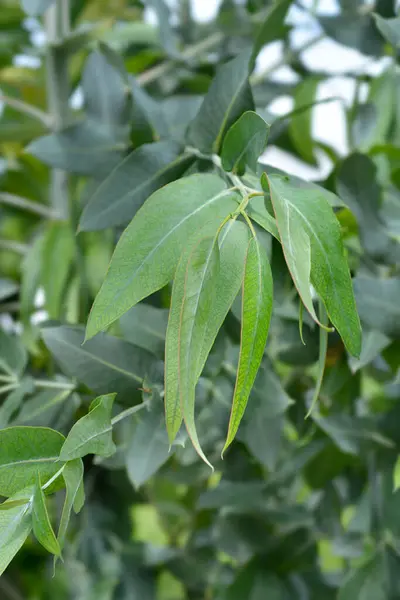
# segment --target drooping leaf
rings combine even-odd
[[[227,190],[223,181],[218,176],[201,174],[188,177],[169,184],[153,194],[138,212],[120,239],[113,256],[107,276],[91,310],[87,326],[87,339],[104,329],[142,299],[166,285],[173,277],[180,256],[188,241],[200,230],[206,235],[215,231],[215,224],[236,209],[239,197],[237,193]]]
[[[168,318],[168,310],[156,308],[148,304],[140,303],[131,309],[120,318],[120,325],[124,338],[136,345],[151,352],[156,356],[163,358]]]
[[[33,532],[38,541],[43,545],[43,547],[51,553],[59,556],[61,552],[60,547],[51,524],[47,509],[45,496],[41,486],[41,481],[38,473],[37,477],[32,506],[32,524]]]
[[[289,128],[289,134],[296,149],[300,156],[308,163],[315,165],[316,161],[314,153],[314,145],[312,127],[312,108],[297,113],[290,119]],[[306,77],[297,87],[294,94],[294,110],[299,111],[302,107],[312,105],[315,101],[319,83],[319,79],[315,77]]]
[[[7,510],[0,511],[0,577],[11,561],[22,546],[27,538],[32,528],[31,515],[31,503],[26,501],[22,504],[17,505]],[[14,500],[10,498],[10,503]],[[18,501],[18,494],[16,498]]]
[[[202,348],[205,342],[203,341],[207,331],[207,324],[212,312],[220,266],[219,248],[215,237],[204,237],[195,247],[190,254],[187,262],[180,263],[177,268],[185,270],[183,296],[179,299],[180,309],[180,318],[178,328],[178,386],[182,412],[186,427],[195,449],[203,460],[209,464],[201,448],[198,438],[195,423],[195,391],[197,375],[202,357]]]
[[[82,492],[84,468],[81,458],[67,462],[63,471],[63,476],[66,488],[66,494],[57,537],[60,549],[64,547],[67,529],[70,519],[72,508],[74,508],[75,512],[79,512],[82,507],[82,498],[84,502],[84,494],[79,498],[80,491]]]
[[[50,318],[55,319],[60,317],[68,276],[75,254],[75,240],[69,223],[63,222],[54,222],[49,225],[44,238],[42,247],[41,274],[41,282],[45,295],[45,306]]]
[[[264,249],[257,238],[253,237],[250,241],[247,253],[243,285],[241,336],[240,354],[232,408],[227,437],[223,451],[231,444],[235,436],[244,413],[250,393],[258,371],[266,345],[272,310],[273,290],[273,283],[270,265]]]
[[[232,124],[247,110],[254,110],[254,104],[249,83],[249,52],[245,51],[218,69],[217,74],[212,83],[196,117],[190,125],[188,133],[189,142],[201,151],[219,153],[225,133]]]
[[[58,460],[60,451],[65,439],[63,435],[56,431],[42,427],[28,427],[18,426],[4,429],[0,431],[0,494],[7,497],[11,496],[23,489],[35,483],[38,472],[44,484],[59,470],[62,465]]]
[[[144,145],[133,151],[119,164],[115,168],[97,188],[83,211],[80,223],[80,231],[90,231],[128,223],[133,217],[146,199],[155,191],[183,174],[193,161],[193,157],[181,153],[181,147],[173,142],[164,141],[156,143]]]
[[[339,224],[322,190],[317,189],[314,193],[293,186],[280,176],[272,175],[268,178],[271,193],[271,197],[287,263],[296,286],[308,311],[315,318],[310,302],[310,296],[307,298],[303,273],[298,270],[297,258],[293,253],[293,229],[288,228],[289,222],[294,221],[296,239],[301,231],[302,240],[295,247],[300,248],[302,243],[306,244],[306,235],[309,241],[311,256],[311,282],[324,303],[331,321],[341,336],[348,350],[352,355],[359,356],[361,349],[361,330],[353,293],[349,270],[345,256]],[[307,256],[308,250],[306,245],[303,249],[303,255]],[[263,177],[263,185],[266,186],[266,178]]]
[[[35,16],[39,16],[45,12],[54,2],[56,0],[21,0],[23,9],[28,15],[33,17]]]
[[[84,333],[82,328],[62,326],[58,327],[48,327],[42,330],[42,335],[45,343],[62,369],[68,376],[76,378],[99,394],[104,394],[116,392],[121,402],[131,402],[137,391],[141,387],[144,378],[154,361],[154,357],[143,349],[127,342],[104,334],[84,344]]]
[[[370,363],[390,344],[391,341],[383,332],[371,330],[367,331],[363,331],[361,354],[359,359],[350,356],[349,363],[350,367],[353,373],[358,371]]]
[[[135,488],[141,487],[168,459],[172,454],[169,450],[170,447],[167,434],[165,427],[164,417],[155,410],[142,413],[136,424],[125,456],[125,460],[128,476]]]
[[[381,56],[383,45],[383,41],[381,36],[378,31],[371,14],[359,14],[353,10],[346,14],[342,14],[330,16],[320,16],[319,20],[326,34],[341,44],[357,50],[363,54],[369,56]],[[356,0],[351,0],[353,7]]]
[[[248,206],[246,210],[251,219],[273,236],[280,242],[279,232],[277,227],[276,220],[271,215],[266,208],[264,198],[260,196],[256,196],[251,198]]]
[[[215,339],[238,292],[242,282],[248,242],[248,227],[242,222],[231,219],[226,225],[218,238],[220,270],[217,281],[213,308],[207,322],[207,328],[202,341],[201,356],[199,356],[198,369],[193,375],[194,381],[197,383]],[[190,246],[182,258],[183,263],[180,268],[176,271],[172,293],[171,307],[169,315],[165,355],[165,401],[167,428],[171,444],[179,430],[182,420],[181,406],[179,390],[178,341],[181,301],[184,295],[185,279],[185,271],[183,265],[191,250]]]
[[[20,339],[15,335],[5,333],[1,328],[0,331],[0,370],[9,376],[18,379],[24,371],[28,359],[26,350],[23,345]]]
[[[267,124],[258,114],[252,111],[247,111],[230,127],[225,136],[223,142],[221,156],[222,164],[224,169],[240,175],[244,173],[247,165],[256,172],[258,159],[266,147],[269,128]]]
[[[68,128],[59,133],[50,134],[36,139],[27,147],[26,151],[53,168],[58,168],[82,175],[87,175],[99,178],[103,178],[105,174],[111,171],[122,159],[125,146],[110,138],[103,130],[101,124],[85,121]]]
[[[284,36],[286,29],[284,22],[290,6],[291,6],[293,0],[279,0],[273,5],[272,5],[258,31],[254,44],[252,58],[252,63],[253,65],[259,53],[264,46]]]
[[[95,122],[101,123],[103,131],[112,139],[123,139],[128,132],[128,125],[130,118],[131,101],[129,88],[125,85],[121,75],[107,59],[106,55],[100,50],[95,50],[88,56],[82,75],[82,85],[85,101],[85,107],[89,118]]]
[[[386,19],[376,14],[372,16],[374,16],[376,24],[379,30],[385,39],[391,44],[397,48],[400,44],[400,17]]]
[[[94,454],[106,457],[110,456],[115,452],[116,448],[112,438],[112,434],[111,413],[116,394],[108,394],[96,398],[91,404],[88,414],[75,423],[68,435],[60,451],[60,460],[65,461],[71,461],[89,454]]]
[[[179,56],[177,45],[177,38],[171,25],[170,12],[169,6],[165,0],[148,0],[148,5],[152,7],[156,13],[158,24],[161,43],[167,53],[171,56]]]
[[[365,325],[390,337],[400,337],[400,304],[398,300],[400,292],[400,278],[396,277],[385,279],[381,279],[363,276],[359,276],[354,281],[354,287],[360,318]]]

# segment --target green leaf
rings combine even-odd
[[[42,390],[24,402],[18,416],[14,419],[13,423],[23,425],[51,425],[54,418],[62,410],[66,410],[66,407],[60,408],[71,396],[72,390],[63,390],[51,389],[49,390]]]
[[[207,329],[202,340],[201,357],[199,354],[198,368],[196,372],[192,374],[195,382],[197,383],[216,337],[239,291],[243,278],[244,266],[247,249],[249,233],[248,227],[242,222],[232,219],[226,224],[218,238],[220,269],[219,276],[216,282],[216,291],[213,308],[207,322]],[[172,293],[171,307],[169,316],[165,352],[165,399],[167,428],[170,442],[174,440],[182,421],[181,405],[179,387],[179,367],[178,363],[180,310],[185,288],[185,265],[192,249],[190,245],[181,259],[182,263],[176,271]]]
[[[85,121],[68,128],[59,133],[51,134],[38,138],[27,147],[26,151],[53,168],[58,168],[82,175],[87,175],[99,178],[103,178],[105,174],[111,171],[122,159],[125,146],[110,138],[103,130],[101,124],[97,124],[90,121]]]
[[[144,145],[130,153],[102,182],[97,188],[83,211],[80,223],[80,231],[88,231],[102,229],[118,225],[123,225],[130,221],[147,198],[158,189],[181,176],[194,160],[192,156],[181,154],[181,146],[173,142],[163,141],[157,143]]]
[[[148,5],[152,7],[156,13],[158,23],[160,40],[162,45],[168,54],[173,57],[179,55],[177,47],[177,39],[170,22],[170,8],[165,0],[148,0]]]
[[[278,0],[269,10],[257,34],[254,44],[253,52],[251,61],[253,66],[259,53],[264,46],[285,36],[286,28],[284,24],[285,19],[293,0]]]
[[[303,260],[308,261],[309,251],[311,260],[311,282],[324,303],[331,321],[341,336],[349,352],[355,356],[359,356],[361,349],[361,329],[355,303],[349,270],[345,256],[339,224],[321,188],[313,191],[294,186],[280,176],[272,175],[268,177],[271,197],[286,260],[294,282],[309,313],[316,320],[311,301],[311,295],[308,291],[303,264],[299,264],[297,252],[302,252]],[[263,185],[266,189],[266,177],[263,175]],[[295,243],[296,252],[292,251]]]
[[[136,489],[140,487],[149,480],[168,459],[172,455],[165,426],[164,417],[154,410],[151,410],[142,414],[135,425],[134,430],[125,455],[125,461],[128,477]]]
[[[178,330],[178,384],[182,413],[188,433],[196,450],[201,458],[208,464],[210,464],[202,451],[195,426],[195,390],[199,365],[202,359],[202,346],[208,343],[204,341],[207,330],[207,324],[213,309],[213,305],[216,294],[216,284],[219,275],[220,267],[219,247],[215,237],[204,237],[195,247],[190,254],[187,262],[183,262],[178,265],[178,269],[183,268],[185,272],[184,294],[179,300],[180,308],[180,316]]]
[[[13,416],[20,407],[23,401],[25,396],[32,391],[32,383],[30,379],[22,380],[17,388],[11,392],[3,402],[0,407],[0,429],[7,427],[11,420]]]
[[[0,329],[0,371],[2,371],[11,377],[18,379],[22,374],[26,366],[28,358],[26,350],[22,344],[20,339],[15,335],[5,333],[4,331]]]
[[[354,279],[354,286],[360,318],[365,325],[390,337],[400,337],[400,305],[399,301],[400,293],[400,277],[395,277],[387,279],[383,279],[361,276]]]
[[[202,229],[204,234],[211,233],[216,229],[214,224],[236,209],[240,198],[237,193],[226,189],[224,182],[216,175],[200,174],[188,177],[169,184],[153,194],[138,212],[120,239],[113,256],[107,276],[99,293],[96,298],[89,317],[86,335],[88,339],[107,327],[141,300],[167,284],[173,277],[179,258],[188,242]]]
[[[231,414],[226,442],[224,446],[223,453],[232,442],[238,429],[265,350],[272,310],[273,290],[273,283],[271,270],[266,252],[254,236],[249,243],[246,260],[243,287],[241,334],[241,340],[239,362]]]
[[[9,564],[26,540],[32,528],[31,519],[31,503],[25,501],[24,504],[18,504],[8,510],[0,510],[0,576],[2,575]],[[17,494],[15,502],[20,502]],[[13,499],[10,499],[10,503],[15,501]]]
[[[397,48],[400,44],[400,17],[386,19],[377,14],[373,14],[377,27],[385,39],[391,44]]]
[[[393,472],[393,491],[396,492],[400,487],[400,456],[398,456],[398,457],[395,464]]]
[[[59,556],[61,553],[60,547],[51,524],[47,509],[45,496],[41,486],[41,481],[38,473],[33,499],[32,510],[32,521],[33,533],[42,546],[51,553]]]
[[[256,113],[252,111],[247,111],[231,126],[224,137],[221,155],[222,165],[225,170],[241,175],[245,172],[247,166],[256,172],[258,159],[263,152],[267,144],[269,127],[261,117]]]
[[[82,459],[77,459],[67,462],[63,470],[63,476],[66,488],[66,494],[60,522],[57,539],[61,550],[64,546],[67,530],[70,519],[72,508],[74,508],[75,512],[79,512],[84,501],[84,495],[80,499],[80,495],[82,491],[84,470]]]
[[[376,555],[362,566],[352,571],[346,579],[340,589],[338,596],[338,600],[374,600],[387,600],[388,596],[388,587],[387,574],[383,552]]]
[[[0,302],[14,295],[18,290],[18,285],[14,282],[8,279],[1,278],[0,281]]]
[[[312,108],[295,114],[290,120],[289,127],[289,133],[295,148],[300,156],[305,161],[313,165],[317,164],[314,153],[314,145],[312,129]],[[294,110],[298,111],[303,107],[311,105],[315,102],[319,83],[319,79],[315,77],[308,77],[298,85],[294,93]]]
[[[368,449],[370,449],[372,444],[377,444],[385,448],[393,448],[394,444],[391,440],[381,434],[370,420],[366,418],[358,418],[342,413],[344,414],[335,414],[324,417],[317,414],[313,414],[314,419],[318,425],[334,442],[341,451],[355,456],[359,456]]]
[[[111,413],[116,394],[109,394],[98,397],[94,400],[90,406],[89,413],[76,422],[69,433],[60,451],[60,460],[65,461],[70,461],[84,456],[88,454],[94,454],[105,457],[111,456],[115,452],[116,448],[112,438],[112,434]]]
[[[247,110],[254,110],[254,104],[249,83],[249,53],[245,51],[218,69],[217,73],[206,95],[197,115],[191,124],[188,131],[189,142],[203,152],[210,152],[219,153],[225,133],[234,122]]]
[[[75,240],[69,223],[59,222],[54,222],[49,225],[45,235],[42,247],[41,274],[41,281],[45,295],[45,306],[50,318],[55,319],[59,318],[64,300],[65,290],[69,273],[75,254]]]
[[[120,402],[130,402],[142,385],[144,377],[154,363],[154,357],[143,349],[117,338],[103,334],[95,339],[82,345],[84,341],[84,333],[82,328],[61,326],[62,327],[47,327],[42,330],[42,336],[46,345],[66,375],[77,379],[99,394],[118,393]]]
[[[65,439],[63,435],[56,431],[42,427],[30,427],[18,426],[4,429],[0,431],[0,495],[8,497],[29,486],[34,484],[38,473],[42,481],[46,482],[55,475],[62,465],[58,460],[60,451]]]
[[[88,118],[101,123],[103,131],[112,139],[124,139],[128,132],[128,124],[130,120],[131,99],[129,87],[125,85],[121,75],[107,59],[104,53],[100,50],[95,50],[88,56],[82,75],[82,86],[85,99],[85,106]]]
[[[379,331],[372,330],[368,331],[363,330],[361,353],[359,359],[352,357],[349,360],[349,364],[352,372],[355,373],[369,364],[391,343],[391,340],[384,334]]]
[[[277,226],[276,221],[273,216],[269,213],[265,205],[264,197],[260,196],[256,196],[251,198],[246,211],[249,217],[257,223],[261,227],[276,238],[280,243],[280,239],[279,232]]]
[[[28,15],[32,17],[41,15],[53,4],[55,0],[21,0],[23,9]]]
[[[124,338],[138,346],[147,350],[160,358],[164,358],[164,350],[169,311],[166,309],[160,309],[144,303],[140,303],[131,309],[121,317],[120,322],[121,330]]]
[[[343,13],[336,16],[327,16],[319,17],[319,21],[327,35],[343,45],[358,50],[364,55],[381,57],[383,48],[383,40],[377,29],[371,14],[360,14],[356,11],[352,10],[351,12]],[[351,1],[354,7],[354,0]]]

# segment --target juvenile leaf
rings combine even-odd
[[[219,153],[224,135],[231,125],[247,110],[254,110],[254,103],[249,82],[249,53],[245,51],[218,69],[217,73],[206,95],[197,115],[191,124],[188,131],[189,142],[201,151]]]
[[[68,275],[75,255],[75,240],[72,232],[70,223],[60,221],[51,223],[49,225],[45,235],[42,247],[41,266],[41,281],[45,295],[45,306],[50,318],[55,319],[60,318]]]
[[[128,476],[135,488],[141,487],[168,459],[173,454],[168,450],[170,449],[163,416],[159,414],[156,411],[152,410],[142,414],[136,425],[126,453],[125,459]]]
[[[108,394],[96,398],[90,405],[89,413],[76,422],[69,433],[60,451],[60,460],[65,461],[70,461],[84,456],[88,454],[94,454],[105,457],[111,456],[115,452],[116,448],[112,438],[112,434],[111,413],[116,394]]]
[[[277,39],[281,39],[284,35],[286,29],[284,25],[285,18],[293,0],[278,0],[271,8],[268,12],[262,24],[261,25],[254,43],[252,58],[252,64],[254,64],[256,58],[263,47],[268,44]]]
[[[158,189],[181,176],[194,160],[192,156],[181,154],[181,145],[166,140],[158,143],[144,145],[135,150],[120,162],[115,168],[102,182],[91,197],[82,214],[80,225],[80,231],[90,231],[107,228],[128,223],[149,196]]]
[[[0,370],[13,378],[18,379],[22,374],[25,368],[28,359],[26,350],[18,336],[5,333],[4,331],[0,329]]]
[[[268,138],[269,127],[265,121],[256,113],[252,111],[247,111],[233,124],[227,132],[224,138],[221,155],[222,165],[225,170],[241,175],[244,173],[247,166],[256,172],[258,159],[266,147]]]
[[[33,498],[32,511],[32,521],[33,533],[42,546],[51,553],[59,556],[61,552],[60,547],[53,530],[48,513],[46,503],[45,496],[41,486],[40,476],[38,474]]]
[[[119,400],[130,402],[142,385],[144,377],[154,362],[154,357],[143,349],[127,342],[104,334],[82,345],[84,341],[84,334],[83,329],[76,327],[59,326],[61,327],[48,327],[42,330],[42,336],[46,345],[66,375],[77,379],[99,394],[105,394],[115,392],[119,394]]]
[[[209,319],[212,312],[220,266],[219,248],[215,237],[207,237],[202,239],[190,254],[187,264],[180,265],[185,271],[185,279],[183,296],[180,300],[180,316],[178,334],[178,353],[179,391],[182,413],[188,433],[197,452],[204,461],[210,465],[201,448],[198,438],[195,423],[195,390],[199,366],[202,356],[202,349]]]
[[[42,427],[30,427],[18,426],[4,429],[0,431],[0,495],[8,497],[29,486],[34,484],[38,473],[42,481],[46,482],[59,470],[62,465],[58,460],[60,451],[65,439],[63,435],[56,431]]]
[[[313,146],[314,145],[312,131],[312,108],[295,114],[290,120],[289,127],[289,133],[296,149],[300,156],[308,163],[315,165],[316,163]],[[315,102],[319,82],[318,78],[308,77],[297,86],[294,95],[294,111],[298,110],[305,106],[308,106]]]
[[[120,239],[113,256],[108,273],[101,289],[96,298],[89,317],[86,334],[87,340],[104,329],[142,299],[166,285],[173,277],[179,258],[188,242],[202,229],[205,236],[215,231],[215,224],[237,208],[239,197],[237,193],[226,189],[224,182],[218,176],[206,174],[196,174],[169,184],[153,194],[138,212]]]
[[[354,279],[354,286],[360,318],[365,325],[390,337],[400,337],[400,305],[399,301],[400,293],[400,277],[395,277],[387,279],[383,279],[361,276]]]
[[[215,339],[239,291],[243,278],[244,266],[247,249],[249,233],[248,227],[242,222],[232,219],[224,227],[218,239],[220,266],[219,274],[216,284],[216,290],[213,308],[207,322],[207,329],[203,337],[197,372],[192,375],[197,383]],[[172,443],[180,427],[182,420],[179,386],[179,376],[178,361],[179,347],[178,343],[181,302],[184,295],[185,279],[186,272],[184,268],[191,250],[190,246],[181,258],[182,264],[177,268],[173,286],[166,341],[165,357],[165,401],[167,428],[170,441]]]
[[[120,318],[120,325],[123,336],[129,341],[140,347],[145,349],[157,356],[163,359],[169,310],[165,309],[156,308],[148,304],[140,303],[131,309]]]
[[[246,260],[243,285],[241,336],[240,354],[236,382],[227,438],[224,446],[223,453],[233,441],[244,413],[250,393],[258,371],[264,352],[267,339],[272,310],[273,290],[273,283],[271,270],[266,252],[257,239],[253,237],[249,243]]]
[[[82,498],[79,499],[80,492],[82,491],[84,469],[82,459],[77,459],[68,462],[65,466],[63,472],[63,476],[66,488],[66,494],[57,537],[60,550],[64,546],[66,534],[71,514],[72,508],[78,513],[82,506]]]
[[[305,277],[304,266],[298,264],[298,257],[292,248],[295,243],[298,252],[302,252],[303,260],[308,261],[308,253],[310,250],[311,264],[311,282],[324,303],[331,321],[341,336],[349,352],[358,357],[361,350],[361,329],[355,303],[349,270],[345,256],[339,224],[322,190],[317,188],[315,191],[293,186],[281,176],[272,175],[268,177],[272,202],[279,230],[286,261],[295,284],[309,313],[315,320],[315,312],[312,307]],[[266,190],[266,177],[263,176],[263,185]]]
[[[18,504],[8,510],[0,510],[0,577],[11,561],[22,546],[27,538],[32,528],[31,519],[31,507],[30,502],[25,501],[24,504]],[[19,502],[19,498],[16,498],[15,502]],[[13,502],[12,498],[9,502]]]

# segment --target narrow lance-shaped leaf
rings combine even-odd
[[[223,142],[221,157],[223,168],[227,171],[231,171],[240,175],[244,173],[247,165],[256,172],[258,159],[266,147],[268,138],[269,127],[265,121],[256,113],[252,111],[247,111],[231,126],[226,135]]]
[[[273,283],[271,270],[267,255],[262,245],[258,241],[254,236],[249,243],[246,260],[243,288],[242,308],[241,341],[239,361],[232,408],[227,437],[224,447],[223,452],[229,447],[235,436],[246,407],[248,399],[262,359],[266,344],[272,311],[273,289]]]
[[[82,497],[82,490],[84,469],[82,459],[76,459],[67,463],[64,468],[63,473],[66,489],[66,494],[58,532],[58,542],[61,550],[63,548],[71,513],[73,507],[77,513],[81,509],[84,499],[84,491]]]
[[[220,266],[219,249],[216,237],[208,237],[202,239],[192,252],[186,266],[184,294],[181,300],[180,318],[178,334],[178,346],[179,392],[183,416],[188,433],[197,452],[204,461],[211,466],[201,448],[198,438],[195,423],[195,390],[197,379],[198,366],[201,360],[201,351],[207,330],[207,324],[213,309],[217,280]]]
[[[212,174],[196,174],[169,184],[156,192],[145,202],[121,237],[114,253],[106,278],[100,291],[96,298],[89,317],[86,334],[87,339],[104,329],[141,300],[159,289],[172,280],[180,257],[189,240],[193,239],[201,229],[206,236],[212,234],[215,229],[215,224],[237,208],[240,197],[237,192],[228,190],[223,180]]]
[[[108,394],[95,399],[90,406],[89,413],[76,422],[69,433],[62,447],[60,454],[60,460],[67,461],[82,457],[88,454],[94,454],[106,457],[110,456],[115,452],[116,448],[112,438],[112,434],[111,413],[116,394]]]
[[[263,189],[270,189],[272,202],[284,251],[286,261],[295,284],[309,313],[315,320],[315,312],[310,304],[310,297],[307,293],[307,283],[304,279],[304,271],[299,269],[298,259],[294,247],[303,254],[303,260],[307,260],[307,251],[304,232],[310,240],[311,260],[311,282],[325,305],[329,318],[340,334],[349,352],[358,357],[361,349],[361,329],[353,292],[350,274],[344,250],[339,223],[335,216],[322,188],[310,189],[295,184],[280,175],[262,176]],[[302,237],[299,241],[299,230],[303,230]],[[293,222],[294,228],[290,227]]]
[[[47,509],[45,496],[41,486],[41,481],[38,473],[33,499],[32,512],[32,523],[34,535],[43,546],[47,550],[51,553],[59,556],[61,552],[60,547],[51,524]]]
[[[265,45],[277,39],[282,38],[285,32],[284,22],[289,8],[293,1],[294,0],[278,0],[269,10],[258,32],[255,41],[251,60],[251,64],[253,67],[258,54]]]
[[[315,77],[308,77],[297,86],[294,96],[295,103],[294,110],[296,112],[290,120],[289,127],[289,133],[293,143],[297,151],[304,160],[309,163],[315,165],[316,161],[314,154],[313,144],[314,144],[312,133],[312,103],[316,101],[316,96],[319,83],[319,79]],[[301,110],[304,106],[307,110]]]
[[[18,426],[4,429],[0,431],[0,495],[8,497],[29,486],[34,484],[38,473],[43,481],[47,481],[56,474],[62,465],[58,460],[61,448],[65,439],[63,435],[51,429],[43,427],[30,427]]]
[[[32,528],[31,509],[31,502],[27,500],[22,504],[17,504],[21,499],[19,494],[17,494],[7,502],[3,503],[2,507],[9,502],[14,505],[7,510],[0,510],[0,577],[11,561],[22,546],[27,538]]]
[[[218,278],[216,282],[216,291],[213,308],[207,323],[207,331],[203,337],[197,371],[195,375],[196,383],[200,376],[207,358],[218,333],[239,291],[242,282],[249,235],[249,228],[242,222],[231,218],[221,231],[218,240],[220,259],[220,269]],[[182,423],[182,416],[179,393],[178,348],[180,314],[181,300],[184,294],[184,288],[186,271],[183,266],[187,261],[191,248],[190,246],[181,259],[183,264],[178,267],[174,281],[166,341],[165,356],[165,406],[167,427],[170,443],[172,443]]]

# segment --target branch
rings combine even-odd
[[[0,192],[0,202],[9,206],[15,207],[49,219],[55,219],[55,214],[48,207],[16,195],[5,192]]]
[[[44,124],[47,128],[51,128],[52,123],[52,119],[50,115],[43,111],[23,101],[13,97],[4,94],[0,94],[0,102],[3,102],[18,111],[22,113],[32,117]]]

